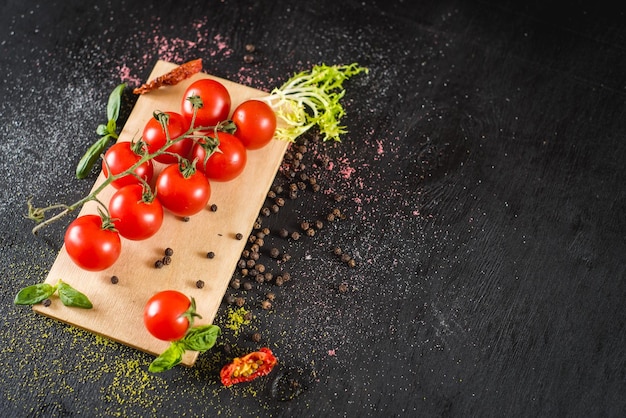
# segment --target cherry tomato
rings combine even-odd
[[[259,100],[248,100],[243,102],[235,109],[231,118],[235,124],[237,128],[235,135],[248,150],[260,149],[269,143],[273,138],[276,128],[276,115],[270,106],[264,102]]]
[[[102,165],[103,173],[107,178],[109,175],[107,165],[114,176],[127,170],[139,161],[142,157],[133,150],[134,143],[126,141],[122,142],[118,142],[113,145],[106,151]],[[134,171],[139,177],[143,178],[146,182],[150,182],[154,174],[154,169],[152,161],[148,160],[137,167]],[[122,177],[116,180],[111,183],[114,187],[118,189],[130,184],[137,184],[141,181],[133,175],[129,174]]]
[[[147,149],[149,153],[153,153],[162,148],[165,144],[167,140],[166,133],[160,121],[153,116],[146,124],[143,131],[143,140],[147,145]],[[181,114],[174,112],[162,112],[168,117],[167,126],[169,137],[172,140],[179,138],[188,130],[189,124]],[[190,138],[184,138],[168,147],[166,151],[170,153],[176,154],[184,158],[187,157],[193,145],[193,140]],[[156,161],[167,164],[177,163],[178,159],[175,155],[161,154],[154,158]]]
[[[175,341],[183,338],[190,326],[189,317],[188,313],[192,305],[190,299],[185,295],[180,292],[173,290],[165,290],[157,293],[151,297],[145,305],[143,317],[146,329],[156,338],[167,341]]]
[[[210,180],[223,182],[232,180],[241,174],[245,167],[247,160],[247,151],[241,142],[234,135],[224,132],[218,132],[219,149],[212,153],[206,162],[204,162],[207,151],[201,144],[196,144],[192,151],[192,159],[196,159],[197,163],[197,168]]]
[[[113,265],[118,258],[121,252],[121,241],[118,233],[104,225],[100,215],[84,215],[75,219],[68,227],[65,233],[64,240],[66,250],[73,262],[84,270],[93,271],[98,271],[103,270]]]
[[[193,167],[187,167],[182,170],[178,164],[173,164],[164,168],[158,176],[155,185],[157,198],[166,209],[179,216],[190,216],[197,213],[206,207],[209,200],[211,191],[209,182],[204,175]]]
[[[217,125],[220,122],[227,120],[230,112],[231,100],[230,94],[223,84],[215,80],[209,79],[201,79],[192,83],[186,90],[183,96],[182,105],[182,113],[189,124],[192,119],[194,111],[193,103],[187,99],[193,96],[198,96],[202,101],[202,107],[198,109],[195,121],[194,126],[199,127],[208,127]]]
[[[131,240],[141,240],[146,239],[154,235],[160,228],[163,222],[163,209],[159,200],[154,198],[152,200],[144,191],[144,186],[137,184],[133,184],[121,188],[114,193],[109,202],[109,213],[115,227],[121,236]]]

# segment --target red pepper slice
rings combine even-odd
[[[220,378],[223,385],[230,386],[237,383],[250,381],[258,377],[266,375],[270,372],[277,363],[277,359],[269,348],[263,347],[258,351],[252,352],[242,357],[234,358],[232,362],[224,366],[220,372]]]

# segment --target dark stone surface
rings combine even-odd
[[[626,31],[623,12],[576,5],[563,10],[538,4],[401,1],[241,2],[229,1],[152,2],[116,1],[103,2],[4,2],[0,19],[0,139],[1,292],[0,409],[5,416],[350,416],[623,416],[626,411],[626,312],[626,179],[623,160],[626,155]],[[134,87],[145,79],[158,58],[180,63],[198,57],[204,58],[206,72],[267,91],[316,63],[341,64],[357,62],[371,70],[347,83],[345,123],[349,131],[341,144],[320,144],[308,133],[307,172],[317,176],[324,192],[308,192],[265,221],[272,231],[284,226],[294,230],[301,220],[322,218],[337,205],[347,219],[328,225],[314,237],[288,243],[273,235],[265,241],[293,255],[286,267],[294,278],[283,287],[257,286],[245,295],[256,319],[236,332],[226,327],[220,346],[203,355],[193,369],[178,368],[157,376],[146,372],[152,357],[39,316],[11,303],[18,289],[43,280],[60,247],[65,223],[53,225],[34,238],[30,233],[32,224],[23,217],[26,200],[72,202],[88,191],[97,173],[84,182],[73,178],[75,163],[96,137],[93,129],[102,121],[109,91],[122,80]],[[261,345],[270,346],[280,359],[280,368],[266,378],[232,388],[221,387],[217,374],[224,361]],[[354,256],[358,266],[348,269],[331,251],[337,245]],[[270,289],[278,295],[271,312],[258,309],[258,303]],[[244,63],[245,44],[255,44],[254,62]],[[128,92],[121,118],[127,117],[135,99]],[[222,305],[217,323],[229,324],[228,307]],[[263,337],[258,344],[248,337],[255,331]],[[336,192],[346,197],[338,204],[331,198]]]

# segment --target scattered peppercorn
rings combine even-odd
[[[265,298],[271,301],[274,301],[275,299],[275,294],[273,292],[269,292],[265,295],[267,297]]]
[[[296,231],[294,231],[293,233],[292,231],[291,238],[294,240],[298,240],[300,237],[300,233]]]
[[[239,240],[243,239],[243,234],[239,233],[236,233],[235,237],[238,241]]]
[[[51,304],[51,300],[48,298],[44,300],[43,301],[42,303],[44,307],[49,307]]]
[[[265,310],[268,310],[272,308],[272,303],[268,300],[263,300],[261,303],[261,308]]]
[[[279,252],[278,248],[273,247],[270,251],[270,257],[274,258],[278,258],[280,254],[280,250]]]
[[[269,208],[267,207],[263,207],[261,210],[261,214],[264,216],[270,216],[271,212]]]
[[[188,216],[184,216],[182,219],[183,222],[188,222],[190,221],[190,217]]]
[[[246,291],[252,290],[253,286],[252,287],[252,283],[245,281],[247,282],[244,282],[243,286],[244,290],[248,290]]]
[[[218,208],[219,207],[215,204],[211,204],[210,209],[212,212],[216,212]]]
[[[159,269],[163,267],[163,261],[161,260],[156,260],[154,266],[155,264],[155,268]]]
[[[338,288],[339,292],[343,293],[347,292],[348,288],[347,284],[343,283],[341,284],[340,284]]]
[[[351,258],[347,263],[349,267],[353,268],[356,267],[356,260],[353,258]]]
[[[232,295],[227,295],[225,298],[225,302],[230,305],[234,304],[235,302],[235,297]]]
[[[204,287],[205,284],[203,280],[197,280],[196,283],[196,287],[200,289]]]
[[[254,56],[251,54],[245,54],[243,58],[244,62],[247,63],[252,63],[254,60]]]
[[[312,237],[315,235],[315,229],[311,228],[307,229],[306,232],[307,236]]]
[[[170,256],[170,258],[173,254],[174,253],[172,248],[169,247],[165,249],[164,254],[166,256]]]
[[[209,251],[206,256],[208,257],[206,258],[213,259],[215,257],[215,253],[213,251]]]
[[[163,257],[162,261],[163,265],[170,265],[172,261],[172,259],[171,257],[166,255],[166,256]]]
[[[285,228],[281,228],[279,231],[279,236],[282,238],[287,238],[289,236],[289,232]]]
[[[114,275],[112,276],[111,276],[110,280],[112,284],[116,284],[120,281],[119,280],[118,276]]]
[[[342,254],[342,249],[340,247],[336,247],[333,249],[333,253],[338,256]]]
[[[257,332],[251,335],[251,340],[254,342],[260,342],[261,340],[261,334]]]
[[[242,307],[245,303],[245,298],[241,297],[236,297],[235,299],[235,303],[238,307]]]
[[[304,231],[308,230],[310,226],[309,223],[310,222],[304,221],[302,222],[301,222],[300,226],[303,231]]]
[[[235,278],[231,280],[230,285],[233,289],[237,289],[236,290],[240,288],[240,282],[239,278]]]
[[[246,44],[245,46],[245,50],[248,52],[254,52],[255,50],[255,46],[252,44]]]

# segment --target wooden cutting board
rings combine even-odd
[[[288,146],[288,142],[275,140],[260,150],[248,151],[248,161],[243,174],[229,182],[211,182],[211,197],[207,209],[193,216],[187,222],[167,213],[162,228],[156,235],[145,241],[133,241],[122,239],[122,254],[114,266],[101,272],[89,272],[76,267],[62,247],[45,281],[55,285],[60,278],[88,296],[94,305],[92,310],[65,307],[55,295],[50,306],[34,305],[34,311],[154,355],[162,353],[170,344],[152,337],[144,327],[142,315],[145,303],[155,292],[172,288],[196,299],[198,313],[203,316],[195,324],[208,324],[213,321],[244,247]],[[184,91],[193,81],[202,78],[211,78],[220,81],[230,92],[233,109],[244,100],[266,96],[265,92],[205,74],[199,73],[175,86],[165,87],[139,97],[119,137],[120,142],[139,138],[147,121],[151,118],[154,110],[179,112]],[[151,80],[175,68],[175,64],[159,61],[150,75]],[[172,263],[159,269],[154,266],[155,261],[162,257],[167,246],[173,249]],[[194,365],[199,352],[186,352],[182,364],[189,366]],[[99,198],[106,204],[116,189],[108,185]],[[89,203],[82,208],[79,214],[96,213],[96,204]],[[197,280],[204,280],[205,286],[199,290],[196,285]],[[93,188],[105,180],[101,172]],[[114,275],[119,278],[118,284],[112,284],[110,278]],[[211,260],[205,255],[211,250],[216,256]],[[212,204],[218,205],[216,212],[209,209]],[[235,239],[238,233],[244,235],[242,240]]]

